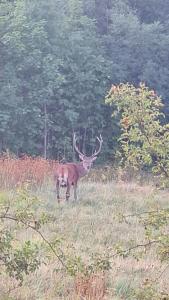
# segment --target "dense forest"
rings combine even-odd
[[[64,156],[68,159],[72,159],[72,133],[76,132],[80,139],[81,149],[89,154],[94,150],[96,136],[101,133],[104,139],[104,143],[101,160],[105,161],[111,157],[116,145],[117,137],[119,133],[118,122],[111,118],[112,108],[105,104],[105,97],[112,84],[129,83],[138,85],[141,81],[154,90],[161,96],[165,104],[164,108],[166,116],[169,120],[169,104],[168,100],[169,88],[168,80],[169,76],[169,28],[168,24],[169,8],[169,0],[37,0],[0,0],[0,152],[9,151],[18,155],[25,153],[32,155],[42,155],[48,158],[59,158]]]

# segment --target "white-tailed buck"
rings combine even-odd
[[[59,203],[60,201],[60,187],[66,187],[66,199],[68,202],[70,195],[70,189],[72,185],[74,189],[74,198],[76,201],[77,197],[77,184],[79,179],[87,174],[90,170],[94,161],[96,160],[97,156],[101,150],[102,145],[103,141],[102,137],[97,137],[99,144],[98,150],[95,150],[95,151],[92,156],[89,157],[82,153],[78,148],[76,135],[74,133],[73,140],[73,146],[79,155],[79,157],[81,161],[80,163],[70,163],[58,164],[55,174],[56,185],[57,197]]]

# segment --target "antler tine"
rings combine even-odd
[[[96,152],[96,149],[92,156],[93,157],[97,155],[98,155],[101,150],[102,145],[103,141],[101,134],[99,135],[101,136],[97,137],[97,139],[99,142],[100,143],[99,148]]]
[[[103,141],[101,134],[99,135],[101,136],[97,137],[97,138],[100,143],[104,142]]]
[[[77,146],[76,144],[77,140],[76,134],[74,132],[73,137],[73,145],[78,154],[83,156],[85,155],[81,152],[80,151]]]

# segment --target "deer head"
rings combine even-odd
[[[91,155],[93,156],[87,156],[79,150],[78,146],[77,145],[77,138],[75,134],[74,133],[73,140],[73,144],[74,148],[79,155],[79,157],[82,162],[83,167],[85,170],[85,171],[89,172],[91,168],[94,161],[96,160],[97,156],[101,150],[102,145],[103,141],[101,134],[100,137],[97,137],[98,142],[99,140],[99,145],[98,150],[94,150],[96,151]]]

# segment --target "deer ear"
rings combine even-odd
[[[97,156],[96,156],[92,158],[92,161],[95,161],[97,158]]]
[[[83,160],[84,156],[85,155],[79,154],[80,161],[81,160]]]

